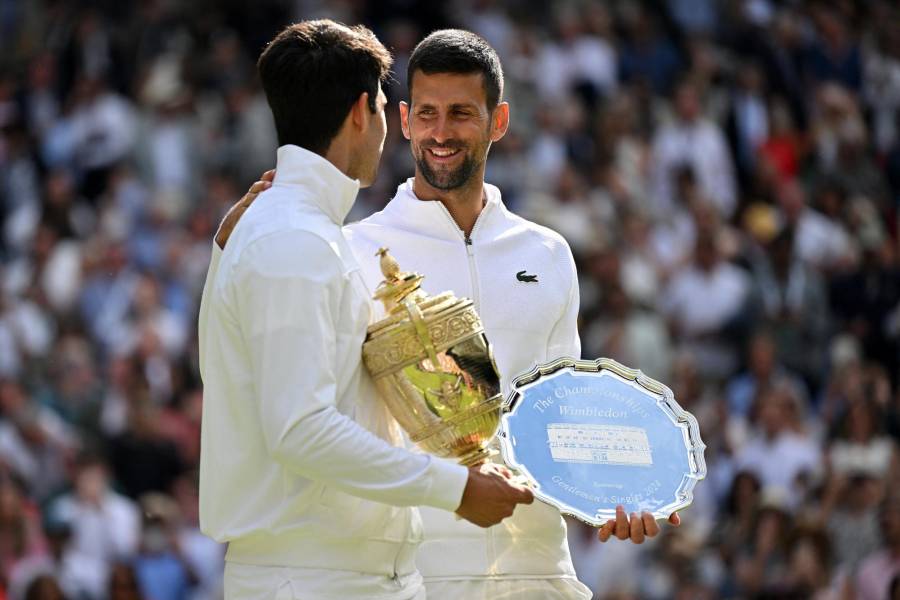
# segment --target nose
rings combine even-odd
[[[437,143],[442,144],[452,138],[449,120],[445,115],[440,115],[436,118],[432,132],[432,137]]]

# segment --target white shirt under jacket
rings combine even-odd
[[[432,294],[447,291],[473,299],[493,348],[504,392],[508,391],[510,380],[537,364],[563,356],[580,357],[580,342],[577,331],[579,296],[575,265],[569,246],[559,234],[507,211],[495,186],[485,185],[487,200],[468,240],[440,201],[421,201],[413,194],[412,178],[402,185],[384,210],[344,229],[370,287],[382,280],[378,259],[373,256],[379,247],[387,246],[403,270],[424,274],[423,289]],[[429,600],[446,597],[435,593],[438,588],[452,597],[454,587],[442,584],[453,581],[465,586],[467,597],[486,597],[474,588],[471,580],[492,581],[505,580],[501,589],[510,591],[509,580],[519,580],[535,593],[516,592],[515,598],[590,598],[590,592],[576,580],[566,540],[566,526],[558,510],[536,500],[532,505],[517,505],[513,517],[484,530],[442,511],[422,509],[426,537],[416,559],[426,583]],[[532,585],[539,580],[569,580],[550,589]],[[516,274],[536,276],[536,282],[522,282]]]
[[[226,559],[234,564],[294,567],[311,578],[329,569],[331,581],[311,581],[309,586],[332,598],[346,595],[348,590],[363,590],[368,598],[408,598],[421,581],[414,568],[414,552],[422,536],[420,519],[412,506],[427,505],[451,512],[459,507],[468,471],[452,462],[406,451],[361,362],[361,348],[371,316],[370,294],[340,227],[355,199],[359,186],[324,158],[295,146],[279,147],[275,182],[242,216],[222,253],[215,247],[203,295],[199,323],[200,360],[204,389],[200,478],[200,518],[202,531],[219,542],[229,542]],[[364,591],[366,582],[396,581],[396,594]]]

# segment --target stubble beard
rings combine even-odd
[[[464,186],[470,181],[481,164],[470,154],[467,152],[461,165],[453,170],[445,171],[437,171],[431,167],[426,159],[424,154],[426,150],[422,149],[416,157],[415,161],[418,169],[427,183],[434,188],[443,191],[455,190]]]

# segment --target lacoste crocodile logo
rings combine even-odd
[[[538,283],[537,275],[532,275],[526,274],[526,270],[522,270],[518,272],[517,271],[516,276],[518,281],[528,283]]]

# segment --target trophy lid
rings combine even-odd
[[[407,304],[410,302],[418,307],[426,321],[460,308],[472,305],[472,301],[466,298],[458,298],[451,292],[447,291],[432,296],[420,288],[424,276],[418,273],[401,271],[398,261],[389,253],[389,249],[382,247],[376,254],[380,259],[380,265],[384,279],[375,290],[373,298],[382,302],[385,309],[385,317],[367,328],[370,335],[374,335],[391,326],[410,320]]]
[[[380,257],[380,266],[384,279],[376,289],[373,298],[383,302],[387,314],[396,313],[401,309],[401,302],[408,297],[418,298],[428,295],[419,288],[424,277],[420,274],[411,272],[402,272],[398,262],[389,252],[389,248],[381,247],[374,255]]]
[[[439,352],[462,338],[483,332],[483,327],[470,299],[457,297],[448,291],[432,296],[420,288],[424,276],[418,273],[402,271],[397,261],[386,248],[380,248],[376,254],[380,259],[380,265],[384,279],[375,290],[373,298],[382,302],[386,313],[384,318],[369,326],[367,338],[363,348],[363,357],[373,375],[406,365],[420,358],[430,358],[433,353]],[[373,363],[378,362],[377,368]]]

